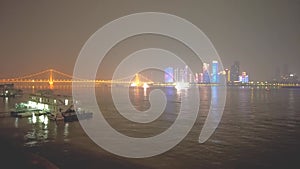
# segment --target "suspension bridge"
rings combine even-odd
[[[146,77],[140,74],[137,74],[126,77],[120,78],[122,79],[112,80],[102,80],[96,79],[92,80],[74,77],[74,76],[58,71],[54,69],[48,69],[46,70],[18,77],[2,79],[0,79],[0,84],[13,83],[31,83],[47,83],[50,85],[62,83],[74,83],[72,82],[81,83],[100,83],[121,84],[134,84],[138,85],[146,83],[149,84],[155,83],[153,81]]]

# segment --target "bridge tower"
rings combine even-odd
[[[54,81],[53,83],[53,69],[50,69],[49,83],[51,85],[53,85]]]
[[[135,77],[135,83],[138,87],[140,84],[140,80],[138,72]]]

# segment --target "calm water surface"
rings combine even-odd
[[[171,168],[269,168],[299,168],[300,138],[300,89],[273,89],[269,91],[258,88],[228,88],[225,110],[220,124],[210,139],[203,144],[198,144],[198,137],[209,110],[211,94],[211,88],[202,86],[199,91],[201,99],[198,118],[192,130],[182,142],[166,153],[154,157],[142,159],[131,159],[115,156],[105,151],[92,142],[82,129],[79,122],[64,123],[50,121],[45,115],[35,118],[16,118],[8,116],[7,112],[17,103],[25,99],[21,97],[2,99],[0,105],[0,129],[1,153],[2,166],[11,164],[11,167],[18,167],[15,163],[21,160],[13,157],[23,158],[16,155],[21,152],[26,156],[33,156],[47,161],[52,164],[49,168],[53,167],[64,168]],[[96,89],[98,104],[109,123],[118,131],[130,136],[141,137],[149,137],[162,132],[172,125],[180,108],[180,93],[171,88],[162,88],[168,99],[166,110],[161,117],[152,123],[140,125],[130,122],[117,113],[111,98],[109,87],[100,87]],[[130,89],[130,98],[133,105],[139,110],[147,110],[150,105],[148,101],[149,89],[146,93],[141,89]],[[70,89],[61,89],[54,91],[57,93],[70,94]],[[29,165],[35,166],[37,162],[29,159]]]

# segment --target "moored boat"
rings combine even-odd
[[[64,119],[64,118],[60,112],[53,112],[49,114],[48,117],[50,120],[59,121],[65,120]]]
[[[93,117],[93,113],[92,112],[80,111],[76,111],[73,109],[68,109],[68,110],[62,113],[65,122],[69,122],[81,120],[89,119]]]
[[[56,113],[54,112],[59,112],[63,111],[67,109],[73,104],[72,101],[71,97],[67,96],[59,95],[54,95],[52,91],[50,90],[42,90],[34,94],[30,94],[27,102],[23,102],[18,104],[16,104],[15,109],[11,110],[11,116],[18,117],[27,117],[32,115],[33,112],[36,116],[52,113],[56,120],[61,120],[62,116],[56,117]]]

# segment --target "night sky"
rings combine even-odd
[[[53,68],[72,75],[75,61],[83,45],[90,36],[101,27],[107,23],[122,16],[138,12],[163,12],[173,14],[186,19],[199,27],[211,40],[219,54],[225,68],[230,68],[234,61],[240,61],[242,71],[248,71],[252,80],[270,80],[274,74],[276,67],[283,69],[283,65],[287,64],[290,72],[300,75],[300,1],[292,0],[238,0],[234,1],[224,0],[209,1],[149,0],[142,0],[130,1],[126,0],[88,1],[56,1],[34,0],[21,1],[1,0],[0,5],[0,53],[1,59],[0,78],[10,77],[37,72],[49,68]],[[164,47],[172,50],[166,43],[170,46],[176,46],[176,42],[155,37],[137,37],[125,44],[121,44],[106,56],[112,62],[101,68],[104,79],[111,70],[111,65],[118,63],[122,57],[137,49],[160,44]],[[182,52],[183,57],[189,53]]]

